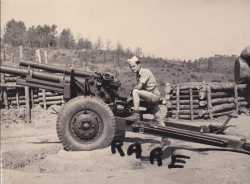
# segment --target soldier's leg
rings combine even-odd
[[[164,123],[166,115],[167,110],[165,105],[154,105],[152,108],[152,112],[155,120],[157,121],[159,125],[164,126],[165,126],[165,123]]]
[[[145,100],[146,101],[150,103],[156,103],[160,101],[160,96],[154,94],[148,91],[142,90],[140,90],[134,89],[132,93],[134,104],[134,108],[138,108],[137,107],[139,108],[140,100],[140,98]]]

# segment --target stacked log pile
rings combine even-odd
[[[208,111],[210,119],[211,118],[230,114],[234,112],[238,114],[245,111],[245,109],[249,107],[249,103],[248,98],[250,95],[246,84],[238,84],[238,85],[231,83],[210,83],[209,86],[211,90],[211,102],[209,102]]]
[[[64,102],[63,95],[55,92],[51,92],[43,90],[36,89],[30,88],[29,96],[28,100],[26,98],[25,91],[23,86],[16,85],[16,81],[17,77],[12,75],[10,75],[4,74],[6,75],[1,75],[0,92],[0,107],[5,108],[20,108],[18,107],[25,105],[28,101],[32,107],[36,106],[34,105],[39,105],[45,108],[45,109],[52,105],[60,105],[64,104]]]
[[[63,95],[55,92],[51,92],[43,90],[40,90],[38,93],[38,101],[39,105],[43,106],[45,109],[50,106],[53,105],[63,105],[64,103]]]
[[[208,118],[212,119],[219,116],[228,115],[234,113],[238,114],[244,111],[249,107],[249,99],[248,99],[250,95],[246,84],[241,84],[237,85],[233,83],[186,83],[174,85],[171,86],[171,90],[166,90],[166,94],[168,110],[168,117],[179,119],[191,119],[189,120],[197,119],[201,119]]]

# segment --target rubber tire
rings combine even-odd
[[[116,133],[116,126],[115,119],[113,113],[108,105],[106,104],[100,99],[96,97],[91,97],[79,96],[67,102],[64,106],[62,110],[58,115],[57,122],[57,126],[56,126],[58,138],[62,143],[65,150],[69,151],[87,151],[91,150],[100,149],[109,146],[114,138]],[[78,140],[71,135],[71,131],[69,126],[71,120],[75,113],[76,113],[86,108],[90,109],[94,111],[99,115],[103,122],[103,130],[99,138],[92,142],[88,142],[84,143]]]

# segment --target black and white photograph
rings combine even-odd
[[[0,161],[0,184],[163,184],[250,184],[250,0],[99,0],[1,0],[0,33]]]

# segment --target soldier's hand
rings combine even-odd
[[[129,96],[126,101],[127,105],[128,104],[132,103],[133,99],[131,96]]]

